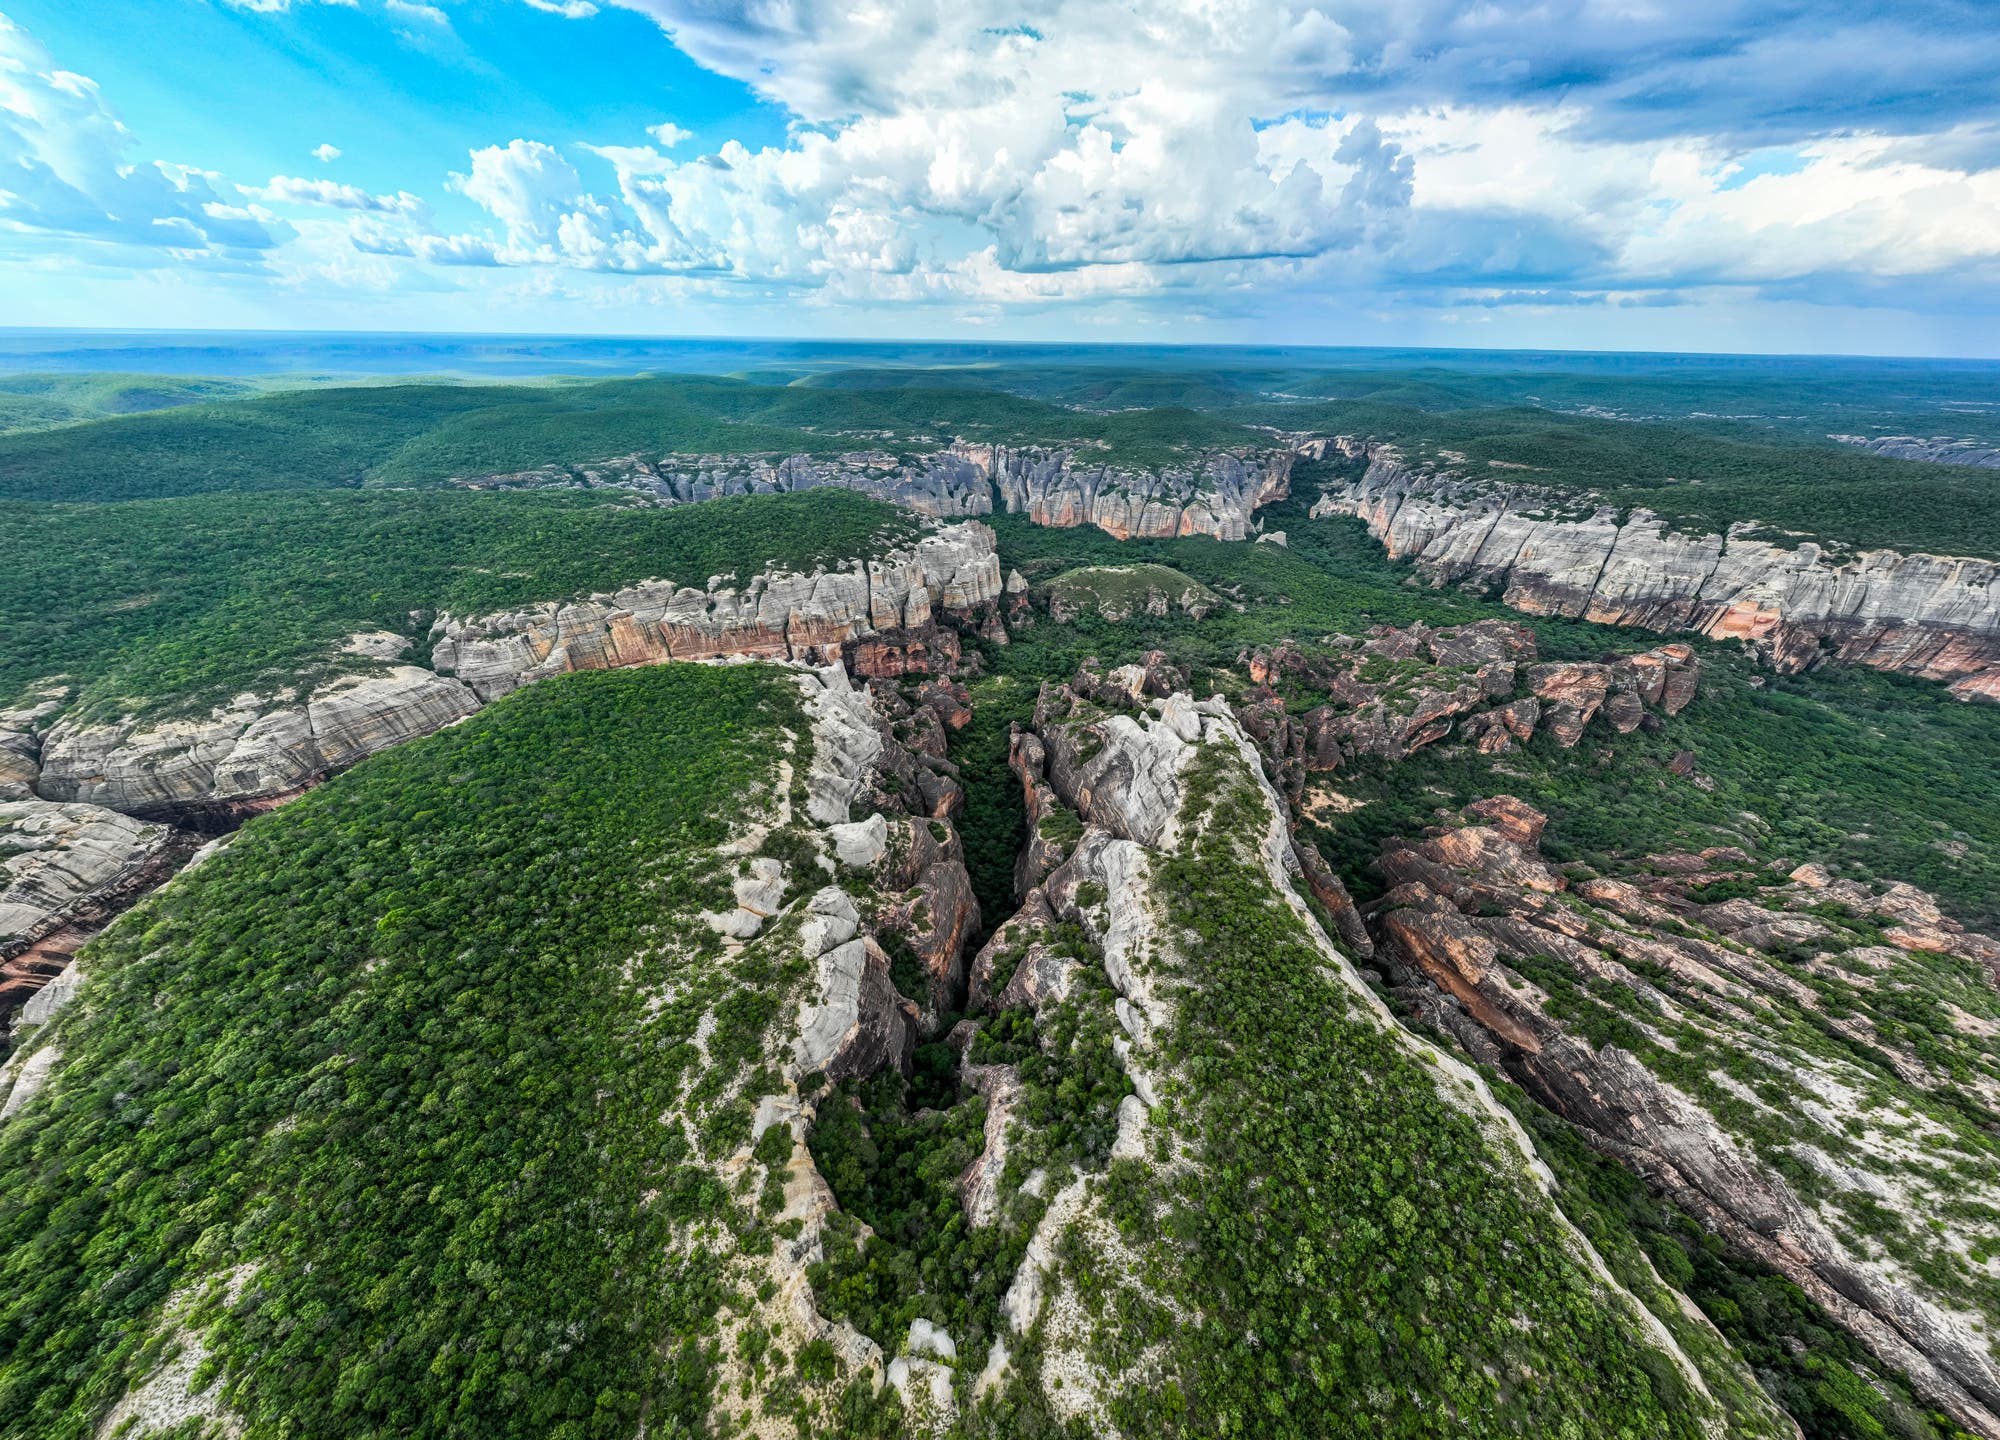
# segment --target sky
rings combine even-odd
[[[2000,0],[89,0],[0,0],[0,325],[1523,347],[2000,356]]]

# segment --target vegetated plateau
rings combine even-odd
[[[1360,521],[1309,513],[1344,462],[1298,458],[1243,540],[1132,538],[980,510],[923,597],[828,619],[814,574],[942,543],[943,523],[838,487],[664,504],[628,487],[468,490],[444,482],[638,455],[929,457],[959,442],[1082,455],[1140,474],[1339,434],[1708,527],[1752,520],[1850,544],[1993,555],[1992,472],[1877,457],[1824,439],[1985,392],[1965,378],[1072,366],[518,385],[392,384],[255,394],[111,378],[43,390],[0,444],[0,537],[17,560],[0,621],[0,839],[10,979],[49,999],[13,1009],[0,1122],[0,1435],[1810,1436],[1936,1440],[1997,1432],[1999,1007],[2000,711],[1923,680],[1827,664],[1776,674],[1749,648],[1526,613],[1386,561]],[[138,860],[63,845],[157,844],[34,793],[59,727],[198,726],[243,693],[304,698],[338,677],[437,665],[447,618],[514,667],[461,718],[233,813],[222,847],[147,895]],[[664,649],[616,597],[644,581],[754,599],[719,662],[597,668]]]

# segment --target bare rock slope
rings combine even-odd
[[[1837,554],[1811,541],[1792,548],[1757,537],[1755,525],[1737,524],[1726,534],[1685,535],[1643,508],[1624,514],[1604,506],[1578,514],[1575,500],[1546,490],[1412,468],[1391,446],[1368,446],[1369,465],[1359,480],[1329,486],[1312,507],[1312,515],[1357,515],[1393,559],[1410,559],[1430,582],[1499,590],[1506,603],[1527,612],[1746,641],[1780,671],[1793,672],[1827,661],[1859,664],[1946,682],[1962,698],[2000,700],[2000,565],[1986,560],[1882,550]]]
[[[358,636],[347,646],[347,674],[264,693],[247,693],[205,715],[163,719],[142,714],[113,720],[67,717],[58,699],[0,717],[0,782],[43,799],[99,805],[142,818],[219,830],[283,801],[375,752],[452,724],[519,686],[558,673],[691,659],[774,659],[820,662],[870,646],[879,667],[900,671],[956,658],[956,639],[935,621],[996,625],[1002,577],[991,531],[973,522],[939,530],[906,549],[809,576],[772,570],[738,585],[718,576],[702,589],[660,581],[608,595],[486,616],[441,616],[432,632],[431,668],[395,661],[403,643],[396,636]]]
[[[1392,843],[1379,864],[1392,889],[1366,909],[1376,962],[1418,1014],[1509,1075],[1729,1244],[1790,1278],[1935,1405],[1978,1434],[2000,1435],[2000,1371],[1991,1348],[2000,1317],[2000,1282],[1990,1258],[2000,1247],[2000,1157],[1989,1124],[2000,1097],[2000,943],[1953,925],[1921,890],[1832,879],[1813,864],[1775,872],[1737,849],[1650,857],[1629,877],[1573,880],[1540,858],[1541,814],[1501,796],[1474,806],[1421,839]]]
[[[630,455],[582,464],[460,480],[473,489],[559,486],[632,490],[660,504],[685,504],[726,495],[775,493],[830,487],[854,490],[945,520],[1017,512],[1039,524],[1060,527],[1094,525],[1120,538],[1207,535],[1226,540],[1248,539],[1255,509],[1287,494],[1294,456],[1283,449],[1206,450],[1150,470],[1100,458],[1087,448],[961,443],[910,458],[882,451],[857,451],[835,456]]]

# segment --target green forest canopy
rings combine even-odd
[[[219,1375],[253,1436],[625,1439],[647,1413],[656,1434],[703,1421],[721,1276],[712,1251],[682,1242],[676,1224],[706,1212],[740,1222],[662,1113],[719,1090],[690,1043],[705,1007],[657,999],[717,989],[708,961],[659,954],[657,932],[713,902],[700,867],[775,766],[779,728],[803,732],[792,677],[767,666],[671,666],[559,676],[503,699],[459,726],[379,756],[244,828],[228,848],[135,908],[92,946],[85,990],[56,1024],[65,1064],[50,1091],[0,1130],[0,1429],[7,1440],[80,1440],[174,1337],[159,1321],[170,1296],[202,1297],[183,1321],[211,1350],[196,1387]],[[749,1053],[777,1011],[775,982],[728,1002],[708,1052],[719,1066],[737,1028]],[[240,1301],[224,1302],[221,1281],[234,1266],[252,1272]]]
[[[0,703],[56,675],[79,689],[86,706],[199,709],[259,682],[306,677],[333,664],[340,639],[361,630],[387,630],[420,640],[433,612],[473,613],[581,595],[655,577],[703,587],[712,575],[755,576],[770,564],[800,569],[879,554],[918,529],[907,512],[844,490],[826,489],[784,495],[733,497],[673,510],[624,506],[599,496],[546,492],[385,491],[275,492],[100,505],[0,504],[0,551],[10,556],[10,584],[0,588]]]

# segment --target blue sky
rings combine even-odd
[[[0,324],[461,330],[2000,354],[2000,4],[1973,0],[766,0],[0,0]]]

